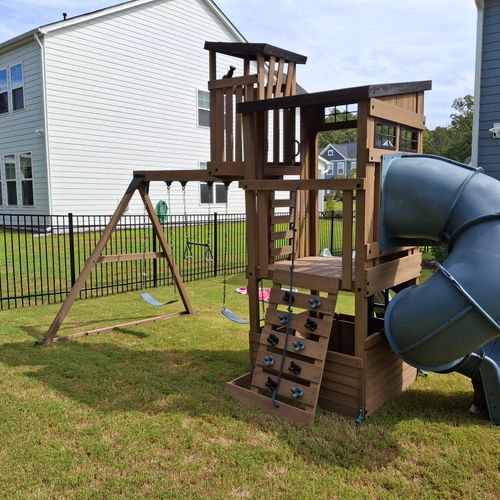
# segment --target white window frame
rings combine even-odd
[[[17,168],[17,153],[8,153],[3,155],[3,177],[5,181],[5,191],[4,189],[5,195],[4,206],[9,207],[19,207],[19,190]],[[6,169],[7,165],[6,157],[14,157],[14,171],[15,175],[14,179],[7,179],[7,171]],[[8,185],[14,181],[16,185],[16,204],[10,204],[8,198]]]
[[[327,152],[327,156],[333,156],[334,151],[332,150],[334,149],[329,149]]]
[[[20,196],[19,198],[21,206],[26,207],[31,207],[29,208],[35,207],[35,194],[34,175],[33,155],[31,151],[27,152],[18,153],[18,157],[19,185]],[[21,166],[21,155],[29,155],[30,159],[31,167],[31,178],[23,179],[23,176]],[[23,192],[23,183],[29,181],[32,185],[32,192],[33,204],[29,205],[24,205]]]
[[[201,110],[208,111],[209,113],[209,118],[210,116],[210,103],[208,107],[209,108],[203,107],[202,108],[199,104],[199,92],[203,92],[207,94],[210,102],[210,92],[206,90],[202,89],[196,89],[196,110],[197,126],[204,129],[210,129],[210,117],[209,120],[209,125],[206,125],[200,124],[199,119],[199,111]]]
[[[0,113],[0,116],[9,114],[10,112],[10,94],[9,87],[10,89],[9,80],[9,68],[10,67],[6,66],[4,67],[0,67],[0,71],[5,71],[6,75],[6,80],[7,86],[6,90],[7,98],[7,111]]]
[[[9,82],[9,88],[10,106],[11,112],[16,112],[24,110],[26,107],[25,92],[24,63],[20,62],[9,66],[9,74],[8,78]],[[22,78],[22,85],[14,87],[12,81],[12,68],[17,66],[21,66]],[[22,87],[23,93],[23,107],[18,109],[14,110],[14,101],[13,94],[14,90],[21,89]]]
[[[226,203],[224,202],[216,202],[216,192],[215,185],[224,185],[224,182],[214,182],[212,185],[212,200],[211,206],[218,206],[225,207]],[[199,195],[199,203],[200,207],[205,207],[209,205],[209,203],[205,203],[201,201],[201,184],[205,184],[204,182],[200,182]],[[198,161],[200,170],[206,170],[208,162],[206,161]],[[228,201],[229,199],[229,191],[228,193]]]
[[[33,155],[32,151],[25,151],[21,153],[6,153],[1,156],[0,171],[0,188],[2,195],[2,202],[0,206],[5,207],[19,207],[33,208],[36,206],[35,187],[34,172]],[[32,177],[23,180],[21,168],[21,155],[29,155],[31,159],[31,171]],[[22,183],[29,181],[32,183],[33,193],[33,205],[24,205]],[[15,179],[7,180],[6,169],[6,157],[14,157],[15,173]],[[16,204],[8,204],[8,182],[16,182]]]
[[[338,162],[337,163],[337,175],[345,175],[345,161],[340,161]]]

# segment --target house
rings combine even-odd
[[[334,178],[340,176],[348,177],[352,170],[356,168],[357,144],[353,142],[349,143],[341,144],[329,144],[322,149],[319,154],[321,157],[329,163],[329,167],[325,172],[325,178]]]
[[[483,168],[485,172],[500,180],[500,0],[475,0],[478,9],[475,84],[475,96],[471,164]]]
[[[0,214],[112,214],[131,177],[134,169],[182,169],[205,168],[210,155],[209,96],[207,89],[209,56],[203,47],[205,40],[245,42],[244,38],[212,0],[135,0],[40,27],[0,44]],[[212,211],[225,209],[225,189],[190,183],[185,190],[187,211],[193,213],[205,212],[211,199],[215,197]],[[229,191],[229,211],[244,212],[244,196],[234,182]],[[178,214],[184,209],[180,184],[174,183],[171,189],[171,213]],[[154,201],[167,198],[166,188],[152,187],[151,195]],[[219,57],[217,70],[223,75],[234,60]],[[129,205],[129,213],[143,213],[142,205],[137,198]],[[243,69],[237,66],[235,75]]]

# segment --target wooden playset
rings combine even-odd
[[[297,95],[296,65],[306,63],[306,57],[267,44],[206,42],[205,47],[209,52],[210,93],[211,157],[207,170],[136,171],[132,181],[103,235],[44,339],[45,344],[54,341],[59,328],[94,265],[109,259],[166,258],[174,276],[184,304],[183,314],[193,312],[170,250],[148,195],[150,182],[237,182],[245,190],[247,251],[248,255],[249,340],[252,371],[226,384],[226,392],[236,398],[297,423],[312,423],[317,407],[362,419],[411,384],[416,376],[416,369],[402,362],[391,350],[382,332],[384,322],[375,313],[375,295],[415,283],[421,273],[421,255],[417,247],[402,247],[379,251],[381,159],[384,154],[398,151],[421,152],[424,123],[424,91],[431,89],[430,81],[374,85]],[[161,252],[121,256],[102,256],[103,249],[136,189],[140,193],[161,245]],[[318,135],[321,131],[357,129],[357,162],[355,179],[318,179]],[[318,198],[323,191],[342,191],[342,253],[339,257],[320,256]],[[354,292],[355,315],[336,313],[336,300],[339,290]],[[271,298],[264,319],[260,315],[259,288],[264,280],[272,280]],[[243,68],[243,74],[226,73],[217,61],[220,54]],[[141,321],[155,321],[173,316],[167,315]],[[79,334],[98,333],[114,327]]]

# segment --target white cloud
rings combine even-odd
[[[426,111],[430,126],[449,122],[450,106],[454,98],[473,92],[476,10],[473,0],[421,0],[417,2],[408,0],[268,0],[253,0],[249,3],[238,0],[215,0],[219,6],[249,41],[271,43],[308,56],[308,64],[298,69],[299,82],[309,91],[314,91],[373,83],[432,79],[434,90],[428,93]],[[0,0],[2,19],[0,26],[0,42],[36,27],[59,20],[64,11],[73,16],[119,3],[119,0]]]

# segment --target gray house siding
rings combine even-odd
[[[43,88],[41,58],[41,49],[34,39],[33,41],[0,55],[0,70],[21,63],[23,64],[24,90],[24,109],[13,111],[0,115],[0,163],[2,183],[2,199],[3,203],[0,207],[0,214],[13,214],[17,213],[30,214],[49,214],[49,203],[46,158],[45,141],[43,134],[35,132],[44,130]],[[18,155],[22,153],[31,153],[32,157],[34,200],[34,206],[22,206],[21,189],[19,168],[17,169],[18,179],[17,184],[18,206],[7,206],[5,179],[5,168],[4,161],[5,155]]]
[[[492,139],[489,129],[496,123],[500,123],[500,0],[485,0],[484,7],[481,67],[480,86],[480,101],[478,143],[478,165],[484,168],[486,172],[496,178],[500,179],[500,139]]]

